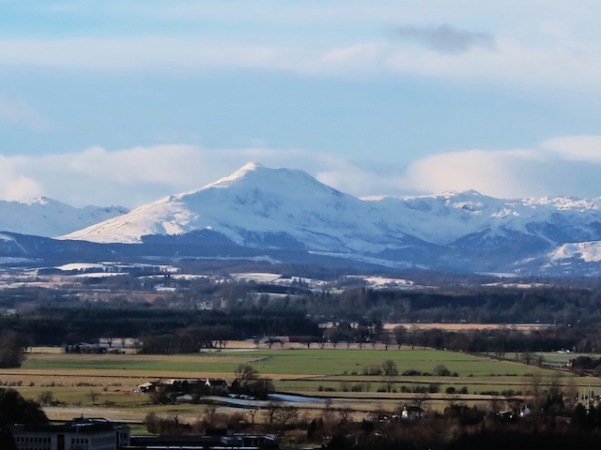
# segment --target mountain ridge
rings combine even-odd
[[[91,205],[78,208],[44,196],[37,196],[26,202],[0,200],[0,231],[5,231],[50,237],[65,234],[81,228],[128,212],[129,210],[123,207],[117,206],[100,207]]]
[[[288,168],[271,169],[256,163],[248,163],[230,175],[195,190],[169,195],[125,213],[60,236],[62,241],[87,241],[98,244],[133,244],[150,246],[160,253],[171,254],[167,247],[177,248],[178,255],[197,252],[210,255],[209,248],[238,252],[268,250],[330,256],[356,261],[373,261],[393,267],[412,267],[479,272],[513,272],[546,273],[571,271],[593,273],[600,264],[597,241],[601,241],[601,198],[548,197],[520,199],[496,199],[473,190],[420,196],[354,197],[324,184],[305,172]]]

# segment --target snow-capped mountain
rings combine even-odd
[[[0,201],[0,231],[7,231],[48,237],[61,235],[128,212],[124,207],[101,207],[89,206],[78,208],[44,197],[37,197],[26,203],[11,201]]]
[[[249,163],[231,175],[195,191],[168,196],[129,212],[61,236],[62,240],[112,244],[145,244],[146,253],[177,247],[177,255],[198,251],[198,246],[221,248],[280,250],[341,257],[400,267],[412,266],[449,270],[482,271],[554,271],[558,265],[565,266],[567,261],[580,261],[584,250],[591,251],[601,239],[601,198],[577,199],[565,197],[509,200],[492,198],[473,191],[423,196],[368,198],[360,199],[328,187],[302,171],[287,169],[270,169],[254,163]]]
[[[280,247],[291,246],[318,251],[371,253],[407,245],[413,238],[408,240],[399,223],[389,219],[389,211],[372,202],[366,202],[328,187],[302,171],[286,169],[269,169],[255,163],[249,163],[231,175],[195,191],[169,196],[134,210],[129,213],[63,236],[64,239],[75,239],[106,243],[141,243],[146,235],[180,235],[201,230],[218,232],[237,245],[253,247]]]
[[[586,200],[563,197],[553,198],[502,200],[487,196],[472,190],[467,192],[447,193],[433,196],[368,198],[397,213],[396,220],[403,222],[403,231],[424,240],[442,245],[448,245],[468,236],[478,236],[482,239],[504,238],[511,234],[522,234],[539,238],[551,244],[563,242],[574,242],[593,239],[597,236],[601,237],[601,198]]]

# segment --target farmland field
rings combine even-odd
[[[400,350],[366,349],[278,349],[233,349],[172,356],[127,354],[93,355],[65,354],[43,349],[34,349],[20,369],[3,369],[0,373],[1,384],[15,386],[27,398],[38,399],[42,393],[50,392],[59,405],[45,408],[51,418],[62,418],[79,410],[119,420],[140,421],[150,411],[179,414],[183,416],[196,417],[205,409],[205,405],[153,405],[147,395],[133,392],[135,387],[145,382],[159,379],[220,377],[230,382],[234,379],[234,370],[240,364],[251,364],[262,376],[272,378],[278,391],[332,398],[332,402],[363,411],[410,401],[418,388],[435,388],[430,395],[432,408],[444,407],[448,388],[458,391],[463,390],[462,398],[467,402],[485,404],[491,400],[490,392],[523,392],[535,377],[542,385],[558,381],[562,384],[601,390],[601,381],[597,378],[576,378],[566,372],[544,369],[511,361],[500,361],[492,358],[448,351],[404,348]],[[383,375],[375,374],[385,360],[393,360],[400,374],[390,380],[392,392],[385,392]],[[444,365],[450,376],[435,375],[436,365]]]

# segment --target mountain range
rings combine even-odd
[[[595,275],[601,267],[601,198],[581,199],[562,197],[527,199],[497,199],[472,191],[423,196],[358,198],[328,187],[303,171],[288,169],[271,169],[255,163],[249,163],[231,175],[194,191],[168,196],[130,211],[104,209],[106,216],[84,223],[67,214],[63,214],[65,232],[47,233],[59,226],[47,227],[44,234],[33,228],[14,228],[19,222],[17,214],[7,232],[58,237],[34,248],[45,248],[46,256],[59,247],[64,255],[78,254],[76,249],[85,249],[86,254],[124,252],[129,255],[173,257],[266,257],[287,262],[336,260],[345,264],[366,264],[396,268],[418,268],[449,271],[560,275]],[[4,233],[4,239],[0,241],[0,254],[11,256],[30,251],[34,237]],[[50,224],[61,222],[56,216],[45,212]],[[44,223],[42,215],[30,223]]]
[[[117,216],[127,213],[128,209],[117,206],[105,207],[87,206],[79,208],[45,197],[36,197],[28,202],[4,201],[0,200],[0,230],[51,237],[62,235]]]

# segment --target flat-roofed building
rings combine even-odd
[[[15,443],[18,450],[117,450],[130,445],[130,429],[127,425],[98,418],[79,418],[61,425],[47,424],[17,424],[12,426],[12,432]]]

